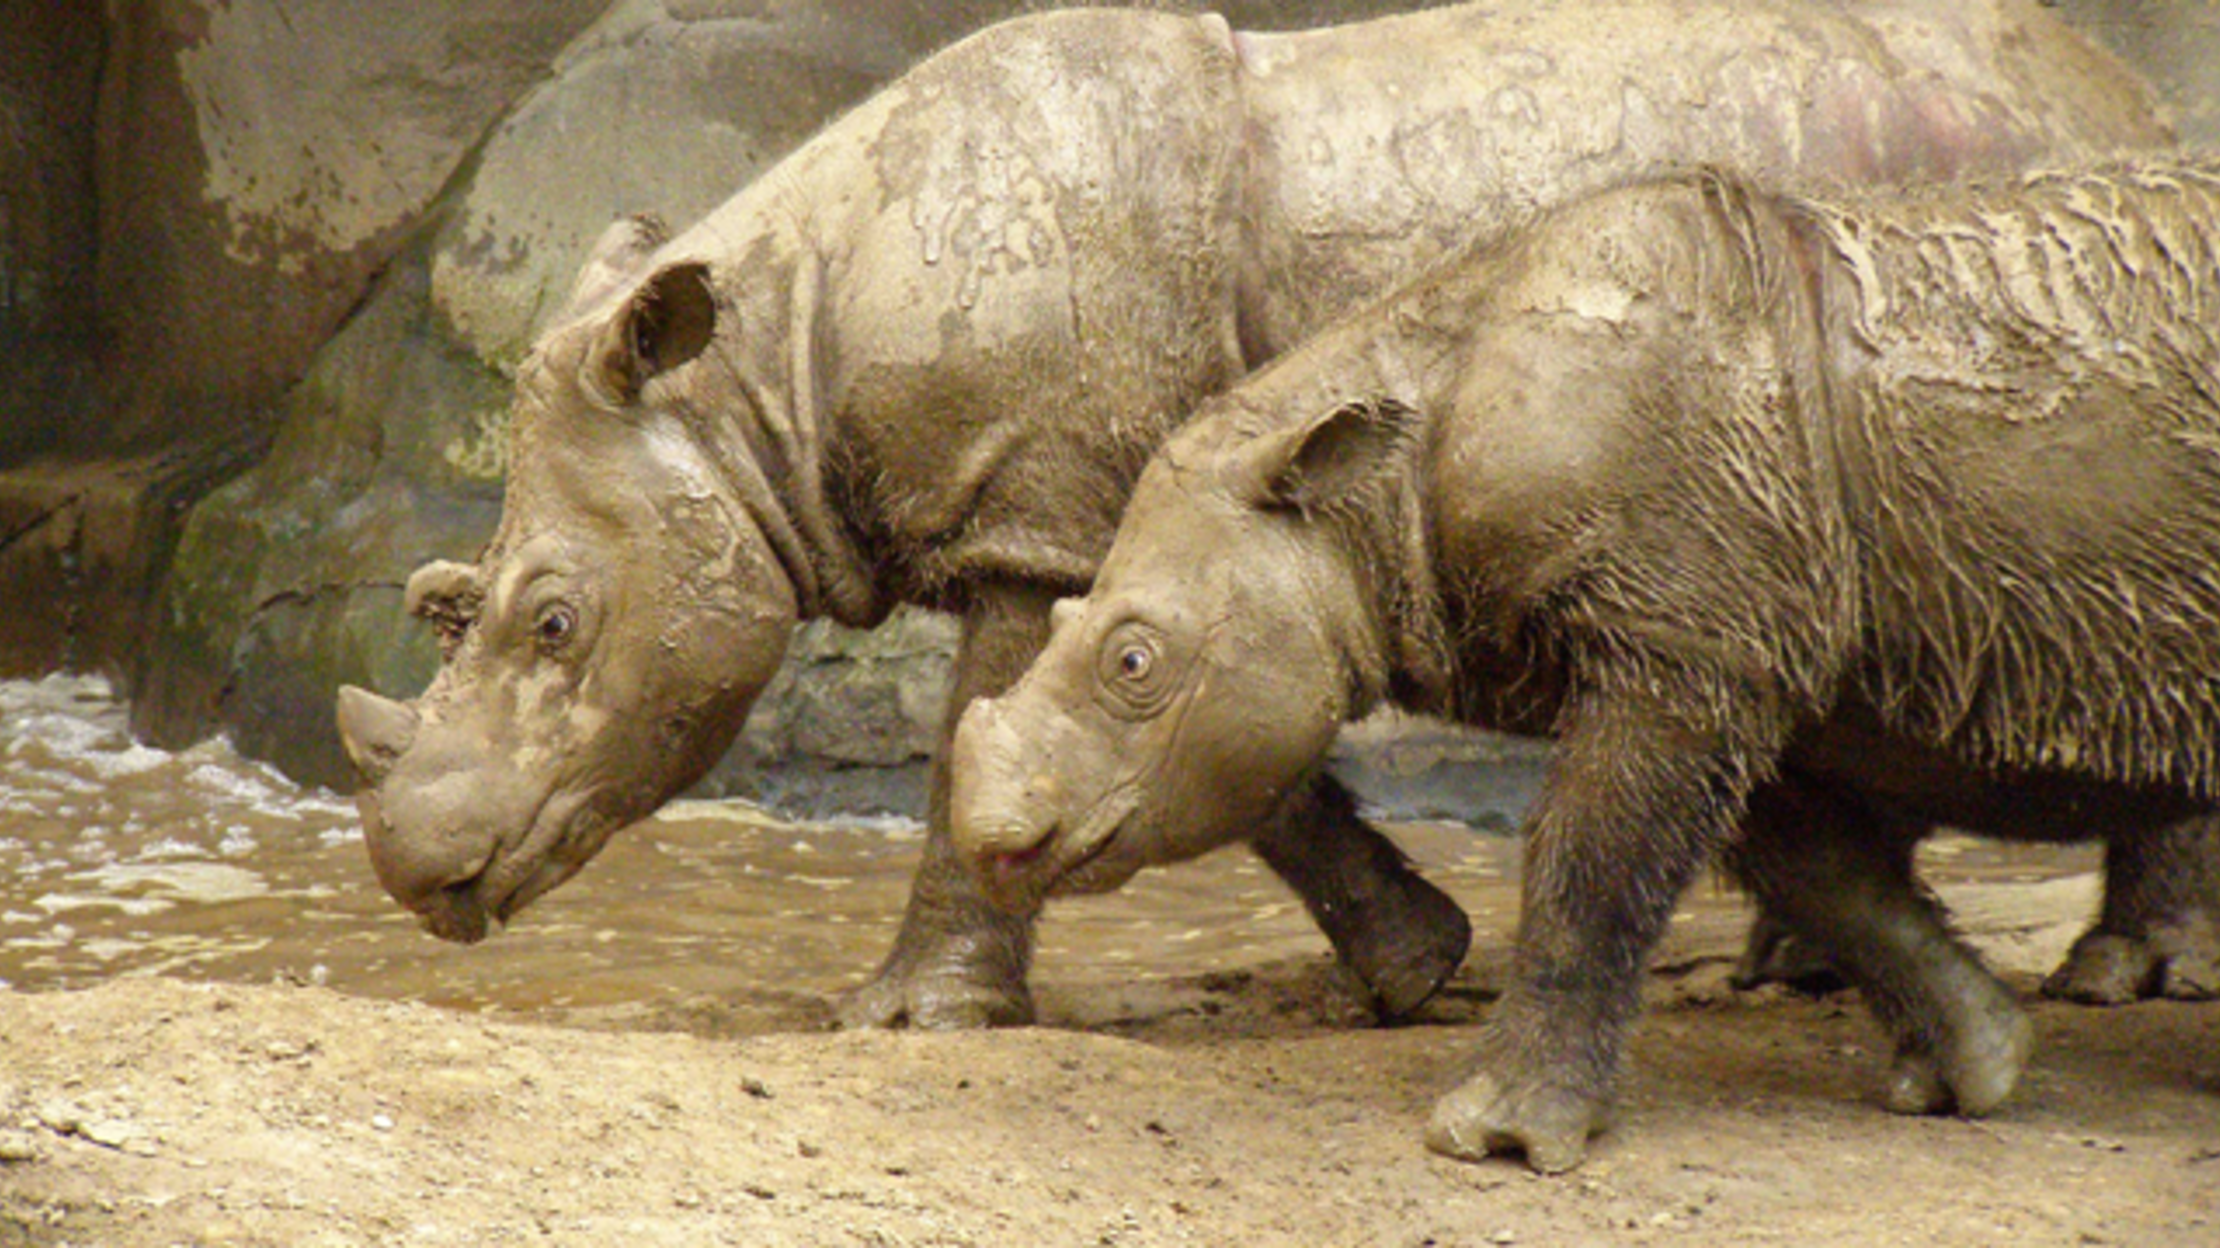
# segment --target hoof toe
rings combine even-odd
[[[1492,1077],[1482,1073],[1442,1099],[1436,1106],[1425,1134],[1426,1145],[1437,1153],[1464,1160],[1482,1160],[1493,1154],[1522,1152],[1530,1168],[1547,1175],[1566,1172],[1582,1164],[1589,1137],[1601,1127],[1600,1112],[1591,1101],[1562,1089],[1542,1088],[1523,1092],[1503,1087]]]
[[[837,1014],[838,1027],[845,1030],[890,1029],[908,1027],[924,1030],[975,1030],[993,1027],[1029,1025],[1035,1018],[1030,995],[1021,987],[981,985],[959,977],[886,975],[860,989],[841,1004]]]
[[[1931,1054],[1911,1052],[1899,1054],[1887,1073],[1883,1094],[1884,1105],[1893,1113],[1910,1115],[1946,1114],[1953,1106],[1952,1094]]]
[[[2058,969],[2045,980],[2041,990],[2046,997],[2092,1005],[2114,1005],[2130,1003],[2148,995],[2156,983],[2160,965],[2146,941],[2109,933],[2089,932],[2077,940]]]

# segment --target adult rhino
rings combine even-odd
[[[433,564],[410,579],[409,608],[442,626],[446,661],[427,692],[410,704],[343,689],[339,725],[370,786],[361,798],[371,859],[384,886],[444,938],[473,940],[579,870],[612,834],[689,785],[727,748],[801,617],[870,626],[901,601],[956,613],[962,625],[949,717],[1011,682],[1043,644],[1051,602],[1088,586],[1146,457],[1198,402],[1462,238],[1497,234],[1536,207],[1656,168],[1715,161],[1789,184],[1910,181],[2165,141],[2139,86],[2031,2],[1827,4],[1733,0],[1508,0],[1290,35],[1236,34],[1218,19],[1098,10],[1046,14],[994,26],[928,60],[812,139],[707,218],[671,240],[638,221],[613,226],[519,372],[503,519],[476,565]],[[1323,779],[1248,838],[1303,897],[1343,958],[1391,1011],[1422,1001],[1464,955],[1466,919]],[[946,768],[936,758],[927,844],[900,935],[876,979],[843,1007],[849,1024],[974,1025],[1027,1019],[1033,915],[990,908],[948,847]]]
[[[2009,836],[2137,842],[2220,802],[2220,168],[2187,164],[2111,169],[1854,203],[1771,196],[1713,174],[1612,191],[1562,210],[1512,243],[1443,265],[1209,402],[1147,468],[1089,597],[1060,605],[1051,642],[1013,691],[971,705],[953,742],[955,839],[1018,911],[1074,874],[1097,886],[1238,837],[1314,773],[1337,724],[1385,702],[1554,739],[1547,781],[1523,824],[1522,906],[1509,981],[1480,1034],[1478,1071],[1435,1107],[1428,1143],[1461,1158],[1517,1149],[1546,1172],[1575,1166],[1605,1113],[1646,957],[1698,867],[1724,850],[1769,910],[1834,953],[1895,1039],[1886,1099],[1898,1111],[1987,1113],[2014,1087],[2033,1036],[2011,993],[1955,941],[1913,879],[1912,847],[1933,821]]]

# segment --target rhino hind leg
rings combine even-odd
[[[1262,860],[1302,898],[1309,912],[1330,941],[1338,958],[1370,991],[1376,1011],[1385,1021],[1405,1017],[1433,996],[1461,964],[1470,947],[1470,920],[1459,904],[1412,869],[1398,847],[1359,816],[1353,798],[1339,782],[1321,773],[1287,805],[1278,819],[1249,842]]]
[[[1912,850],[1925,827],[1863,808],[1850,800],[1786,778],[1755,797],[1735,867],[1769,912],[1833,954],[1837,964],[1860,990],[1876,1020],[1894,1037],[1895,1055],[1885,1080],[1884,1101],[1894,1112],[1986,1114],[2008,1096],[2026,1062],[2033,1030],[2014,997],[1946,927],[1940,907],[1918,886],[1912,871]]]
[[[1849,986],[1828,951],[1797,931],[1794,926],[1770,911],[1761,909],[1750,925],[1744,951],[1728,981],[1737,991],[1749,991],[1775,982],[1802,993],[1819,997]]]
[[[2045,996],[2088,1004],[2111,1005],[2160,996],[2190,1001],[2220,998],[2220,816],[2207,813],[2146,834],[2115,837],[2106,846],[2104,903],[2096,924],[2076,940],[2062,965],[2044,982]]]
[[[2047,998],[2108,1007],[2158,997],[2186,1000],[2220,1000],[2220,815],[2206,815],[2183,821],[2146,835],[2113,839],[2107,846],[2102,912],[2041,987]],[[1802,992],[1822,994],[1846,984],[1828,950],[1770,912],[1762,910],[1751,926],[1744,951],[1730,982],[1741,991],[1779,982]]]

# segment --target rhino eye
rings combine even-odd
[[[1154,629],[1140,623],[1129,623],[1114,630],[1104,641],[1099,652],[1097,675],[1105,706],[1120,717],[1145,717],[1157,713],[1172,694],[1178,682],[1166,678],[1173,674],[1165,648],[1166,638]]]
[[[566,603],[554,603],[543,610],[535,625],[535,634],[542,649],[550,653],[560,649],[568,642],[576,630],[577,616],[575,609]]]
[[[1130,682],[1144,680],[1154,667],[1154,656],[1148,648],[1138,645],[1128,645],[1118,654],[1119,673]]]

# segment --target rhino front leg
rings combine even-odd
[[[964,708],[974,699],[999,695],[1014,683],[1045,645],[1054,593],[1036,586],[1003,584],[977,591],[963,614],[951,696],[931,764],[927,836],[922,859],[893,949],[871,982],[854,993],[840,1008],[840,1024],[849,1028],[913,1026],[932,1030],[1028,1024],[1035,1015],[1027,983],[1037,910],[1017,914],[989,904],[950,838],[950,739]]]
[[[2107,841],[2103,906],[2096,924],[2076,940],[2063,964],[2043,984],[2044,995],[2089,1004],[2124,1004],[2152,995],[2200,1001],[2220,997],[2220,815],[2204,814],[2143,834],[2117,836]]]
[[[1604,1128],[1625,1031],[1638,1011],[1641,972],[1681,893],[1741,812],[1750,784],[1747,756],[1716,738],[1663,718],[1605,703],[1589,705],[1568,720],[1553,756],[1549,778],[1526,823],[1521,915],[1510,982],[1482,1030],[1479,1069],[1436,1106],[1425,1137],[1430,1148],[1474,1161],[1492,1153],[1522,1151],[1534,1170],[1555,1174],[1580,1164],[1590,1136]]]
[[[1359,817],[1352,795],[1334,778],[1320,772],[1250,844],[1262,860],[1297,892],[1344,964],[1372,992],[1375,1009],[1386,1020],[1406,1015],[1430,998],[1455,971],[1470,949],[1470,921],[1460,904],[1411,869],[1405,856],[1386,836]]]

